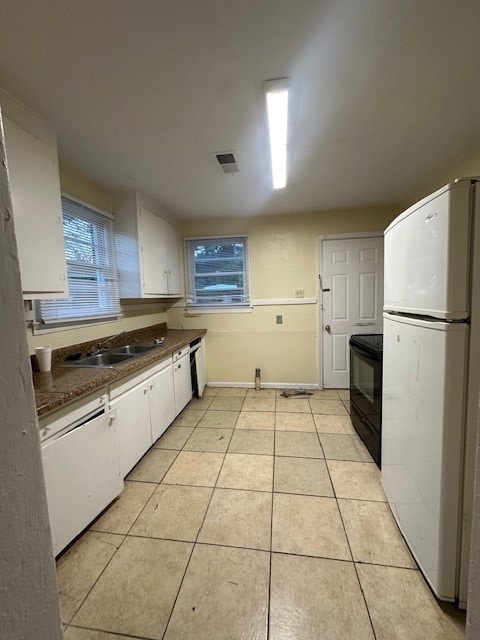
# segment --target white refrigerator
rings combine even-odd
[[[382,481],[387,498],[399,527],[424,576],[439,599],[458,602],[461,607],[466,607],[471,513],[473,496],[474,456],[480,379],[480,193],[476,178],[464,178],[447,185],[402,213],[385,231],[385,266],[382,447]]]

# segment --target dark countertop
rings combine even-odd
[[[145,354],[133,358],[110,369],[101,369],[78,367],[66,367],[58,366],[59,355],[53,357],[54,364],[50,372],[33,371],[33,381],[38,416],[42,416],[109,384],[173,354],[173,352],[187,345],[197,338],[201,337],[206,334],[206,329],[190,330],[169,330],[165,328],[161,334],[164,338],[164,343],[160,346]],[[138,331],[138,337],[135,337],[137,332],[130,332],[118,337],[115,341],[115,345],[128,344],[137,339],[140,344],[152,341],[154,337],[159,337],[158,325],[149,332],[144,329]],[[74,353],[76,349],[82,350],[81,345],[61,350],[63,357],[69,355],[68,351]]]

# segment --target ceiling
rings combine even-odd
[[[2,0],[0,11],[0,85],[53,124],[57,132],[61,158],[108,187],[138,188],[155,198],[180,219],[286,213],[375,205],[405,201],[422,184],[480,140],[480,2],[461,0],[196,0]],[[284,190],[273,191],[269,170],[263,90],[264,80],[289,76],[292,86],[288,184]],[[234,149],[242,171],[234,176],[224,175],[210,154]]]

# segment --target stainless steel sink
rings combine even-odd
[[[156,348],[156,345],[140,345],[134,344],[132,345],[128,345],[120,347],[112,348],[109,353],[119,354],[138,355],[146,353]]]
[[[126,361],[139,356],[152,350],[160,345],[147,345],[133,344],[112,348],[107,351],[75,360],[65,362],[60,366],[71,367],[108,368],[112,368]]]
[[[134,354],[118,353],[114,353],[111,351],[90,356],[64,364],[63,366],[87,367],[102,368],[112,368],[133,358]]]

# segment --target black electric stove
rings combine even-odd
[[[350,345],[354,345],[376,357],[381,360],[383,352],[383,334],[367,334],[365,335],[359,334],[357,335],[352,335],[350,339]]]
[[[383,349],[383,334],[352,335],[350,339],[350,399],[351,417],[354,428],[367,447],[378,466],[381,467],[381,430],[382,408],[382,371]]]

